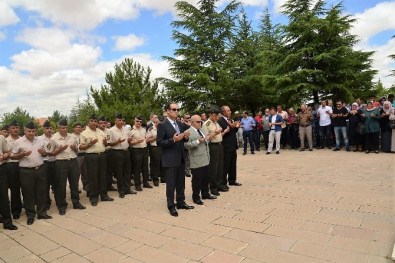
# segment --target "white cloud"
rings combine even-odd
[[[386,30],[391,30],[395,29],[395,21],[394,17],[395,9],[395,2],[391,2],[387,1],[378,4],[372,8],[366,10],[362,13],[359,13],[354,16],[357,20],[351,32],[353,34],[360,36],[362,41],[367,42],[370,38],[378,33],[382,32]]]
[[[0,41],[7,39],[5,38],[7,37],[5,33],[1,32],[0,33]]]
[[[114,36],[113,38],[115,41],[115,45],[114,49],[118,51],[129,51],[133,50],[138,47],[141,46],[145,43],[145,39],[141,37],[135,36],[137,35],[129,34],[131,35],[123,36]]]
[[[7,0],[4,0],[0,1],[0,27],[3,26],[5,26],[17,23],[19,20],[18,16],[17,16],[12,8],[11,3]]]

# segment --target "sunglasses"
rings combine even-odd
[[[139,120],[134,121],[140,123],[143,121]]]
[[[194,122],[202,124],[204,122],[202,121],[194,121]]]
[[[181,110],[179,109],[174,108],[170,110],[173,110],[171,111],[179,112]]]

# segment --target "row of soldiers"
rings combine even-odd
[[[156,115],[152,115],[148,127],[142,127],[142,117],[135,117],[133,128],[126,127],[122,114],[115,114],[114,127],[103,117],[90,116],[89,120],[85,128],[79,123],[73,123],[73,133],[68,133],[68,124],[66,119],[58,122],[58,131],[54,133],[48,120],[43,124],[43,136],[37,136],[37,128],[34,122],[27,123],[24,128],[24,137],[19,137],[19,124],[15,121],[9,124],[7,138],[0,134],[0,186],[0,211],[5,229],[18,229],[12,224],[11,213],[13,219],[18,219],[22,211],[22,202],[26,212],[28,225],[33,224],[37,213],[38,219],[52,219],[47,213],[51,205],[50,191],[51,186],[54,193],[55,201],[60,215],[65,215],[68,204],[66,200],[66,186],[69,181],[71,201],[74,209],[86,209],[80,202],[78,185],[80,178],[92,206],[96,206],[99,200],[104,201],[113,201],[106,191],[118,191],[120,198],[124,198],[126,194],[135,194],[143,188],[152,188],[148,180],[153,180],[154,186],[159,186],[159,178],[165,181],[162,165],[162,150],[156,144],[157,128],[160,121]],[[221,189],[215,188],[222,183],[222,177],[223,155],[218,153],[218,148],[212,159],[218,164],[221,160],[221,169],[216,168],[215,176],[211,175],[209,180],[212,194],[209,199],[215,199],[214,195],[219,195],[218,191],[227,191],[226,187]],[[217,122],[219,114],[211,111],[210,116],[216,116],[206,121],[206,128]],[[232,157],[232,177],[235,177],[236,158]],[[217,136],[217,142],[210,143],[214,149],[223,140]],[[112,186],[114,176],[116,179],[117,189]],[[9,202],[8,187],[11,193],[11,202]],[[229,168],[229,160],[225,163]],[[148,177],[151,170],[151,179]],[[136,191],[132,190],[133,184]],[[23,203],[21,196],[22,189]]]

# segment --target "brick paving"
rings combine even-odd
[[[55,218],[46,221],[38,220],[28,228],[25,215],[15,222],[20,229],[16,231],[0,231],[0,262],[175,262],[241,262],[245,263],[262,262],[356,262],[389,263],[395,239],[394,181],[395,177],[395,154],[372,154],[339,152],[335,153],[328,150],[318,150],[311,152],[299,152],[292,150],[283,150],[280,155],[266,155],[262,151],[254,155],[238,156],[238,175],[243,187],[231,187],[231,192],[223,193],[216,201],[206,200],[205,204],[189,211],[180,210],[178,218],[171,217],[166,208],[164,183],[158,188],[148,189],[139,194],[120,199],[115,192],[109,192],[116,202],[99,202],[98,207],[92,207],[83,192],[82,203],[88,207],[83,211],[68,209],[66,216],[59,216],[53,205],[50,212]],[[187,177],[186,190],[188,204],[192,204],[190,181]]]

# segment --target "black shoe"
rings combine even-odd
[[[125,196],[125,194],[123,193],[119,193],[119,198],[124,198]]]
[[[107,195],[105,195],[101,197],[101,201],[113,201],[115,200]]]
[[[170,208],[169,209],[171,216],[178,217],[178,213],[175,207],[174,206]]]
[[[276,150],[276,154],[279,154],[281,152],[277,151]]]
[[[217,196],[211,195],[207,196],[202,196],[202,199],[207,199],[212,200],[217,199]]]
[[[229,183],[229,185],[236,186],[240,186],[243,184],[236,182],[232,182],[234,183]]]
[[[377,150],[375,150],[375,154],[378,154],[380,152]]]
[[[251,154],[255,154],[255,152],[251,152]]]
[[[333,151],[339,151],[341,149],[338,148],[334,148]]]
[[[159,181],[155,180],[157,181],[153,181],[154,186],[157,187],[159,186]]]
[[[98,202],[96,201],[91,201],[91,205],[93,206],[97,206]]]
[[[243,152],[243,155],[246,155],[246,152]]]
[[[73,209],[78,209],[83,210],[87,208],[80,203],[75,203],[77,204],[73,204]]]
[[[15,214],[14,216],[13,214],[13,219],[19,219],[20,218],[20,214]]]
[[[112,186],[108,186],[110,187],[107,187],[107,191],[116,191],[118,190],[114,187]]]
[[[133,190],[129,189],[130,190],[125,191],[125,195],[131,194],[129,195],[133,194],[137,194],[137,192]]]
[[[34,219],[32,218],[33,219],[28,219],[27,221],[27,225],[32,225],[34,223]]]
[[[148,183],[147,183],[142,186],[145,188],[153,188],[153,186]]]
[[[198,200],[193,201],[195,204],[200,205],[204,205],[204,204],[200,199]]]
[[[302,148],[298,151],[306,151],[304,150],[306,149]]]
[[[191,175],[189,174],[184,175],[187,177],[191,177]]]
[[[12,224],[6,226],[4,226],[4,229],[11,230],[17,230],[18,228],[18,227]]]
[[[313,151],[312,147],[311,149],[310,147],[309,151]]]
[[[350,148],[346,148],[346,151],[349,152],[350,152]]]
[[[66,211],[64,210],[59,210],[59,214],[61,215],[65,215],[66,213]]]
[[[52,219],[53,217],[49,215],[45,214],[37,217],[39,218],[37,219],[44,219],[44,220],[48,219]]]
[[[223,192],[227,192],[230,190],[227,188],[218,188],[218,191]]]
[[[141,186],[137,186],[135,187],[136,191],[143,191],[142,187]]]
[[[365,153],[368,154],[371,152],[368,150],[366,150]]]
[[[260,151],[260,149],[256,149],[256,151]]]
[[[176,205],[177,209],[186,209],[184,210],[194,209],[194,206],[190,206],[185,203],[183,204],[178,204]]]
[[[219,196],[221,194],[218,192],[211,192],[212,195]]]
[[[266,156],[267,155],[271,154],[271,152],[266,152]]]

